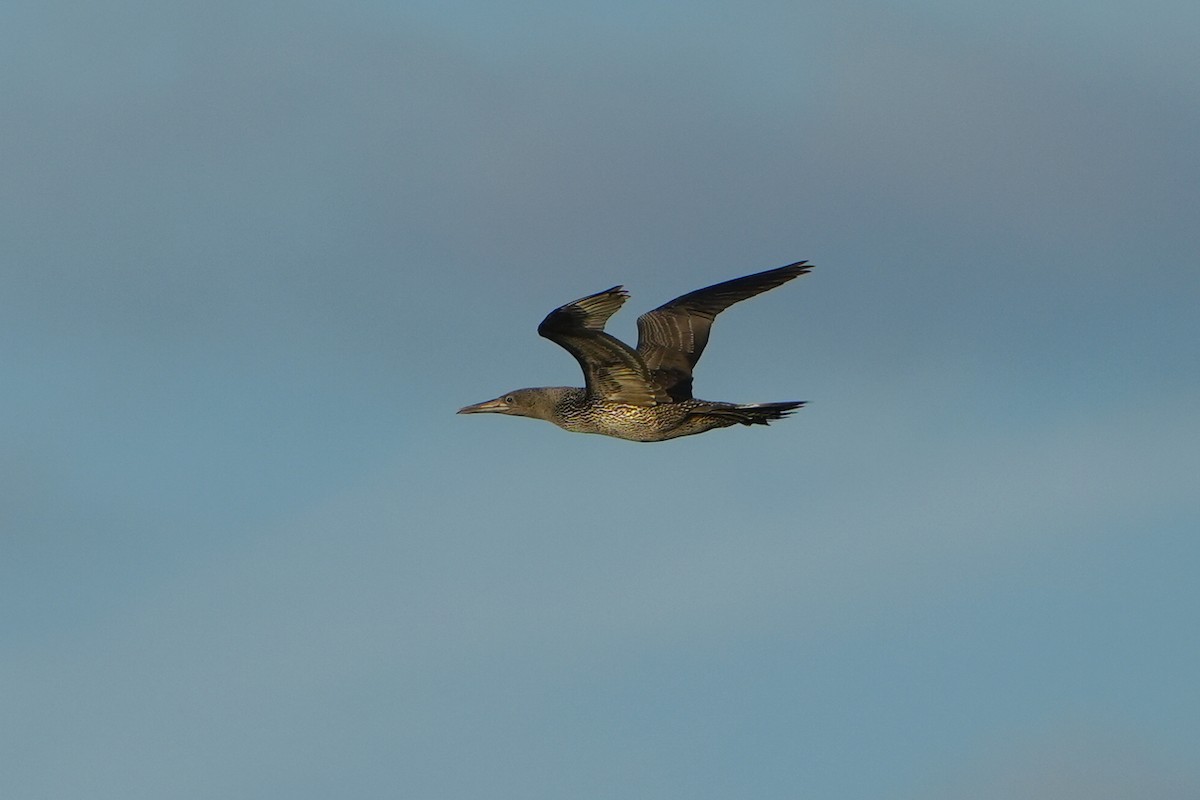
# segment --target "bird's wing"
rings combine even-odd
[[[688,293],[642,315],[638,320],[639,336],[637,350],[649,371],[650,380],[665,388],[675,401],[691,398],[692,370],[705,348],[715,316],[735,303],[771,289],[808,272],[812,268],[802,261],[793,264],[724,282]]]
[[[606,322],[623,304],[629,295],[618,285],[603,292],[591,295],[563,306],[550,313],[539,326],[538,333],[569,351],[579,363],[583,371],[588,393],[607,400],[646,407],[671,401],[669,395],[652,381],[646,366],[637,352],[602,330]]]

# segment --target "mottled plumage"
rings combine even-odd
[[[498,398],[462,408],[458,413],[502,413],[548,420],[568,431],[599,434],[637,441],[660,441],[738,424],[767,424],[804,405],[798,401],[758,404],[738,404],[697,400],[692,395],[692,371],[707,343],[714,318],[729,306],[778,286],[811,270],[803,261],[690,292],[642,315],[638,320],[639,341],[635,351],[602,329],[629,296],[620,285],[557,308],[539,325],[538,334],[562,346],[577,359],[585,376],[585,388],[547,387],[514,390]]]

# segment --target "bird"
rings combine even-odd
[[[585,378],[585,387],[544,387],[515,389],[493,399],[460,408],[459,414],[495,413],[546,420],[570,432],[595,434],[641,442],[658,442],[736,425],[764,425],[787,416],[806,402],[798,401],[745,404],[699,400],[692,395],[693,369],[705,349],[715,317],[732,305],[779,286],[809,272],[813,267],[804,260],[785,266],[726,281],[682,295],[638,317],[638,343],[634,349],[604,331],[605,324],[630,296],[622,285],[589,295],[555,309],[540,323],[537,333],[567,350],[578,361]]]

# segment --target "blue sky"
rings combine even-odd
[[[799,798],[1186,798],[1200,794],[1200,642],[1195,625],[1200,557],[1200,149],[1200,12],[1193,3],[887,3],[8,3],[0,14],[2,350],[7,367],[1,419],[0,796],[109,798]],[[804,258],[816,271],[722,316],[695,379],[699,396],[734,401],[809,400],[787,422],[648,445],[567,434],[541,422],[452,413],[514,386],[577,384],[574,360],[534,332],[550,308],[620,282],[634,295],[609,330],[630,340],[637,314],[687,290]]]

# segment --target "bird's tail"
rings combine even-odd
[[[790,415],[793,411],[805,405],[805,401],[790,401],[788,402],[760,403],[761,404],[720,405],[704,410],[704,415],[729,420],[727,424],[738,423],[745,425],[751,425],[758,424],[765,425],[774,420],[778,420]]]

